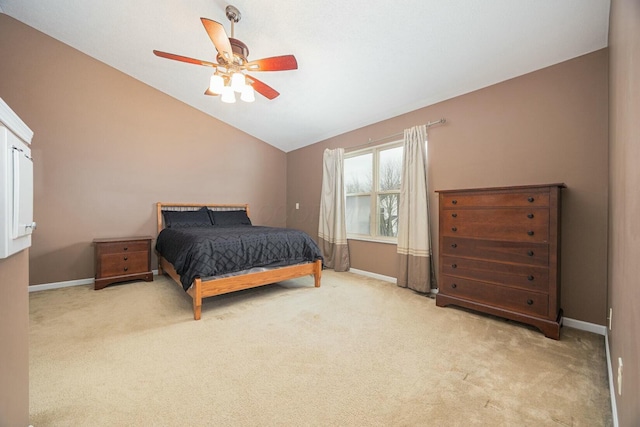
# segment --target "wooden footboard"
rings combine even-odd
[[[195,279],[192,285],[187,292],[193,298],[193,311],[195,320],[201,320],[201,315],[202,299],[208,297],[261,286],[299,277],[310,275],[314,275],[314,286],[319,288],[321,284],[322,266],[322,260],[315,260],[317,261],[302,264],[298,264],[265,271],[204,281],[199,278]],[[159,256],[159,270],[161,269],[167,274],[179,285],[182,290],[183,287],[179,275],[171,264],[163,258]]]

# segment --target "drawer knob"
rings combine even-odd
[[[453,199],[455,200],[452,200],[452,204],[456,205],[457,204],[457,200]]]
[[[125,272],[128,271],[128,267],[124,267],[124,270]]]
[[[530,219],[533,219],[534,218],[534,214],[533,213],[530,213],[526,216]]]
[[[534,235],[534,231],[530,230],[526,233],[530,236],[533,236]]]
[[[456,288],[457,286],[457,284],[456,283],[452,283],[451,286],[452,288]]]
[[[527,277],[528,281],[532,281],[534,280],[534,276],[532,275],[530,275]]]
[[[451,228],[453,232],[456,232],[457,231],[457,227],[453,227]]]
[[[125,260],[123,261],[126,261],[128,260],[128,257],[126,256],[125,255],[123,259]]]
[[[452,213],[452,217],[456,218],[457,217],[457,213]]]
[[[533,301],[532,299],[528,299],[527,302],[528,305],[533,305]]]
[[[535,201],[534,197],[528,197],[528,202],[533,203]]]
[[[455,243],[451,244],[451,247],[455,249],[456,247],[457,249],[457,245],[458,244]]]
[[[534,254],[535,253],[531,250],[530,250],[527,252],[528,256],[533,256]]]
[[[122,250],[127,251],[128,249],[128,247],[124,247],[124,249]]]
[[[458,268],[457,267],[457,263],[456,265],[455,263],[450,266],[454,269]]]

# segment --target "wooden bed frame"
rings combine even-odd
[[[320,287],[322,270],[322,260],[288,266],[265,271],[209,280],[205,281],[200,278],[196,278],[187,292],[193,299],[194,320],[201,320],[202,299],[208,297],[261,286],[299,277],[310,275],[314,275],[314,287]],[[206,207],[211,210],[245,210],[249,217],[249,209],[248,204],[210,204],[188,203],[169,203],[157,202],[157,227],[158,235],[164,227],[162,211],[190,211]],[[180,277],[171,263],[158,254],[158,275],[166,273],[183,289]]]

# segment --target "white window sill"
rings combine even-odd
[[[365,242],[379,243],[397,245],[397,239],[384,239],[372,237],[362,236],[352,236],[348,235],[347,238],[348,240],[367,241]]]

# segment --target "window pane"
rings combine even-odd
[[[402,163],[403,147],[399,146],[391,149],[380,151],[379,156],[379,191],[399,190],[400,188],[402,172]]]
[[[399,194],[395,193],[391,194],[380,195],[378,199],[378,231],[380,236],[397,237],[398,214]]]
[[[369,195],[364,196],[346,196],[346,225],[347,233],[363,234],[368,235],[370,234],[370,208],[371,199]]]
[[[369,193],[372,189],[372,168],[373,154],[370,153],[344,159],[344,177],[346,194]]]

